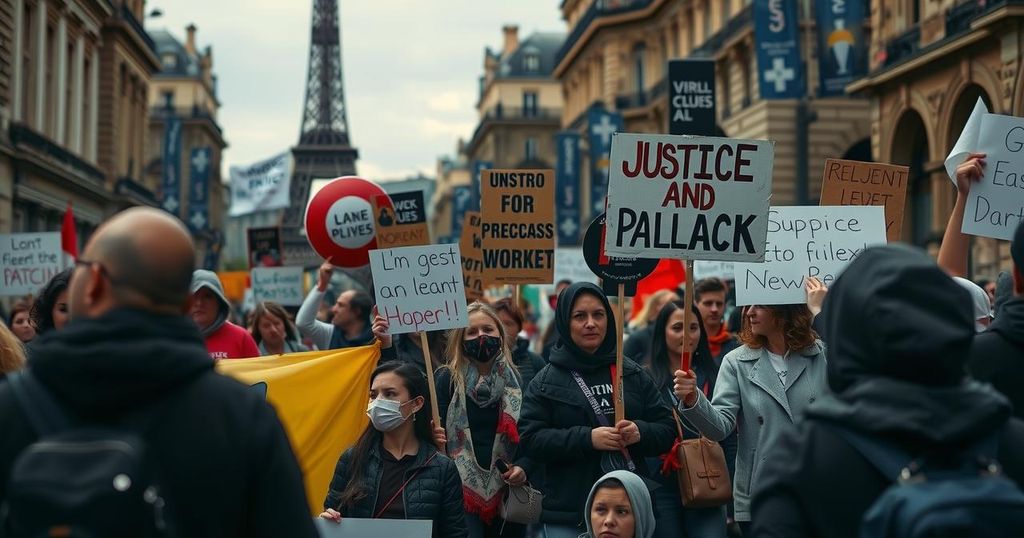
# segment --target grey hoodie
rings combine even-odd
[[[191,284],[190,290],[193,295],[200,289],[204,287],[209,289],[218,299],[220,307],[217,315],[213,323],[204,329],[201,329],[201,334],[204,339],[215,332],[227,321],[230,311],[230,304],[225,296],[222,285],[217,274],[211,271],[199,269],[194,271]]]
[[[596,535],[591,523],[590,512],[597,486],[608,479],[616,479],[623,484],[630,502],[635,521],[635,538],[651,538],[655,532],[656,523],[653,512],[651,497],[650,493],[642,478],[634,473],[623,470],[617,470],[608,473],[601,477],[590,490],[584,509],[584,519],[586,523],[587,531],[586,537],[592,538]]]

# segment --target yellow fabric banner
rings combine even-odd
[[[339,350],[299,353],[248,359],[221,360],[217,362],[217,371],[250,385],[266,383],[267,399],[275,408],[288,436],[303,473],[308,501],[313,515],[321,513],[324,500],[338,459],[344,450],[355,443],[368,424],[367,409],[370,376],[380,357],[379,344],[369,346]]]

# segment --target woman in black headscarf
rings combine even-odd
[[[675,430],[669,409],[663,405],[653,381],[646,371],[628,358],[623,361],[625,420],[615,423],[613,385],[616,356],[615,322],[610,305],[600,288],[590,283],[576,283],[563,290],[558,299],[555,323],[558,340],[551,353],[550,362],[534,378],[526,392],[519,424],[522,445],[529,456],[545,465],[546,489],[541,518],[546,538],[575,538],[585,530],[583,508],[578,499],[586,498],[591,486],[600,477],[613,469],[630,469],[642,476],[650,476],[644,457],[665,453],[673,443]]]

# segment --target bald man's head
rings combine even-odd
[[[186,309],[189,298],[189,290],[195,257],[194,248],[189,232],[179,220],[163,211],[150,208],[132,208],[116,215],[99,227],[86,246],[79,262],[86,262],[73,273],[70,288],[70,305],[72,317],[95,317],[114,307],[130,306],[166,313],[181,313]]]

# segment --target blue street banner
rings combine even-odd
[[[180,217],[181,202],[180,197],[180,167],[182,144],[181,121],[176,117],[168,117],[166,121],[163,145],[163,151],[162,188],[163,198],[161,206],[170,213]]]
[[[209,210],[208,205],[209,177],[212,164],[212,149],[208,146],[200,146],[192,149],[190,153],[190,180],[188,214],[187,222],[194,232],[200,232],[206,230],[208,226]]]
[[[456,243],[461,236],[465,213],[472,210],[471,206],[473,202],[472,186],[467,186],[463,185],[454,187],[452,193],[452,211],[451,232],[450,236]]]
[[[471,207],[468,209],[474,211],[479,211],[480,207],[481,179],[482,171],[485,170],[492,169],[494,166],[492,161],[474,161],[472,169],[471,200]]]
[[[845,95],[845,87],[854,80],[866,75],[867,59],[867,45],[863,31],[865,15],[864,0],[816,0],[816,16],[817,20],[820,82],[819,96],[828,96]]]
[[[608,189],[608,178],[609,158],[613,133],[624,131],[624,121],[621,114],[607,111],[601,108],[592,108],[588,113],[589,152],[591,163],[590,186],[590,219],[604,212],[605,208],[605,200]]]
[[[579,198],[580,169],[579,165],[580,155],[580,136],[578,132],[568,131],[555,134],[557,152],[556,179],[556,225],[558,233],[558,246],[574,246],[579,244],[579,234],[581,218],[581,206]]]
[[[753,3],[760,90],[762,99],[785,99],[802,97],[805,86],[799,46],[799,21],[797,17],[797,0],[760,0]]]

